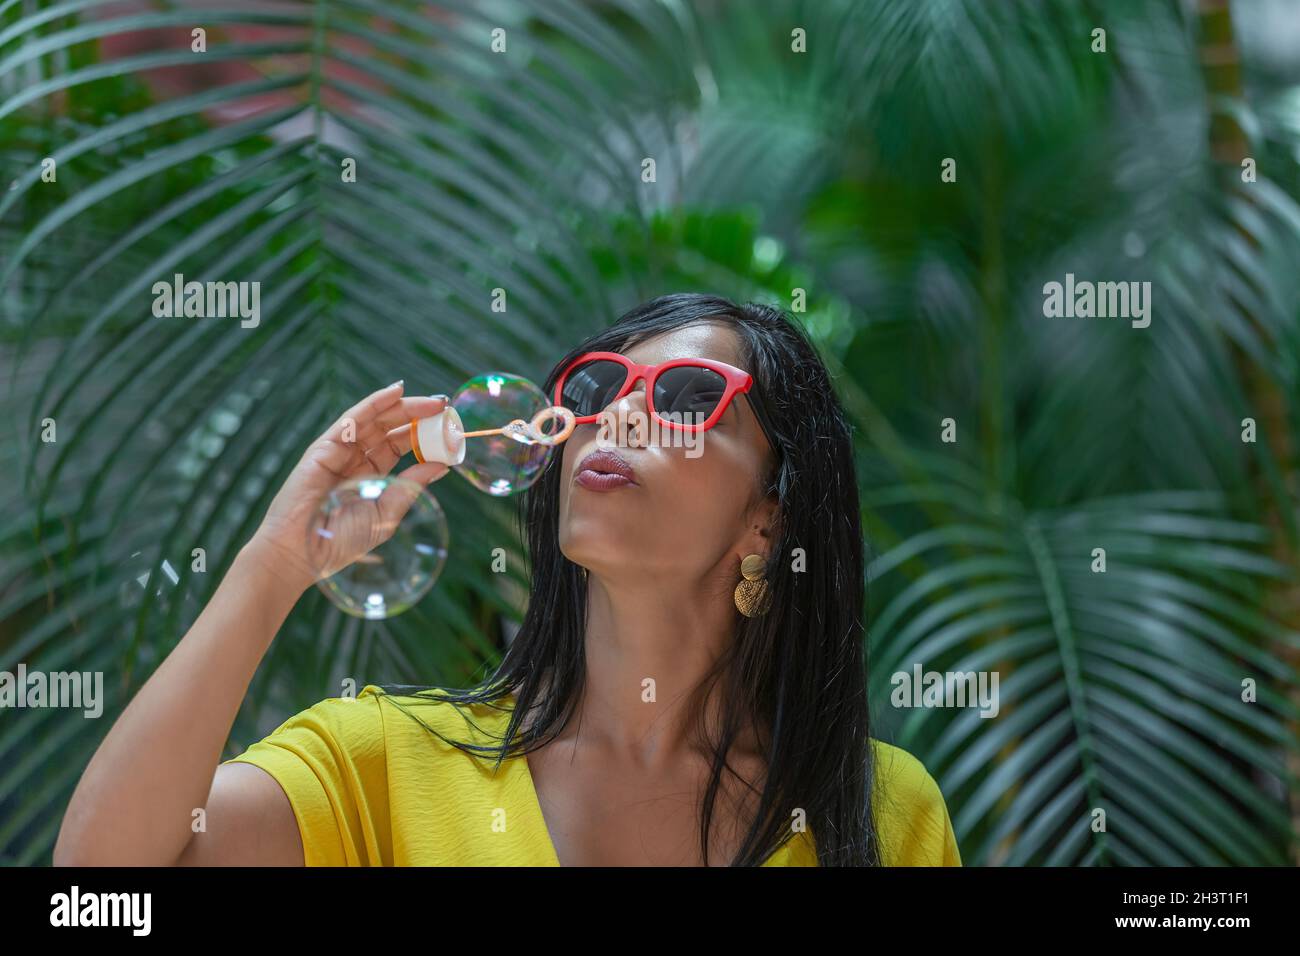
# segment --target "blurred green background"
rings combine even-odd
[[[1290,0],[1108,2],[907,0],[515,2],[115,3],[0,0],[0,320],[4,494],[0,504],[0,669],[103,671],[107,704],[98,721],[57,709],[0,710],[0,861],[46,864],[70,792],[111,721],[194,620],[300,451],[356,398],[401,377],[411,392],[451,392],[472,374],[501,369],[540,380],[563,351],[637,302],[666,291],[706,291],[793,308],[826,357],[855,429],[870,566],[869,630],[875,735],[914,751],[943,787],[966,864],[1286,864],[1298,859],[1300,591],[1296,583],[1300,354],[1300,18]],[[468,685],[502,652],[526,593],[513,500],[495,500],[452,477],[433,489],[450,517],[453,555],[435,590],[413,611],[386,622],[357,622],[309,592],[271,648],[230,738],[231,756],[307,705],[370,681]],[[174,275],[261,282],[261,322],[153,317],[151,285]],[[890,675],[919,663],[929,670],[997,670],[1002,712],[890,707]],[[1078,279],[1153,283],[1152,323],[1043,317],[1043,283]],[[490,572],[494,547],[514,554],[506,576]]]

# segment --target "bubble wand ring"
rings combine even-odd
[[[565,441],[572,433],[576,426],[576,417],[573,411],[562,406],[553,406],[540,410],[531,421],[517,419],[500,428],[473,431],[463,433],[464,438],[502,434],[506,434],[512,437],[523,435],[531,440],[542,444],[555,445]],[[544,431],[544,426],[556,419],[561,419],[564,423],[561,430],[553,434]]]

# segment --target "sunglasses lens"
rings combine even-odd
[[[686,425],[703,424],[715,410],[726,392],[727,383],[723,376],[711,369],[689,366],[678,366],[663,371],[656,380],[654,392],[654,404],[656,413],[666,420]]]
[[[578,416],[596,415],[612,402],[627,379],[628,369],[619,363],[605,359],[597,359],[585,363],[573,369],[566,378],[560,403]]]

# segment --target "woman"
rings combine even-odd
[[[232,761],[217,763],[242,698],[274,634],[314,575],[303,549],[308,518],[321,497],[343,477],[389,471],[411,447],[406,422],[441,411],[446,398],[405,398],[400,383],[375,393],[343,417],[305,454],[195,625],[132,701],[90,763],[64,818],[54,862],[76,864],[960,865],[958,852],[940,789],[914,756],[869,738],[863,634],[863,549],[850,434],[825,369],[803,334],[776,309],[681,293],[638,307],[560,360],[543,387],[578,415],[578,426],[525,501],[533,581],[527,616],[496,673],[477,689],[389,692],[369,684],[356,699],[331,697],[302,712]],[[441,478],[447,467],[423,462],[401,473],[424,484]],[[357,442],[339,440],[351,418]]]

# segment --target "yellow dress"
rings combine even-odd
[[[491,706],[456,707],[430,702],[430,696],[390,696],[368,684],[357,698],[328,698],[297,714],[231,761],[258,765],[275,778],[289,798],[298,823],[308,866],[559,866],[525,758],[508,758],[494,774],[490,759],[473,757],[435,737],[409,714],[453,740],[489,745],[499,742],[507,725],[512,696]],[[938,786],[917,759],[902,749],[873,740],[877,765],[875,813],[885,865],[962,865],[946,806]],[[817,866],[811,833],[797,833],[764,862],[763,866]]]

